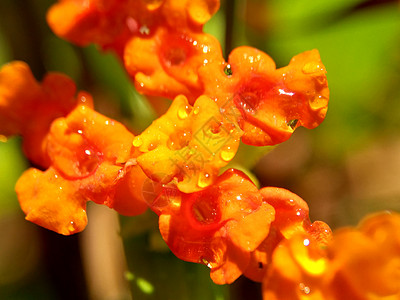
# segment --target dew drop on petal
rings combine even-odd
[[[200,188],[204,188],[208,186],[212,183],[212,179],[209,173],[203,172],[202,171],[199,175],[198,182],[197,184]]]
[[[134,138],[133,142],[133,146],[136,147],[140,147],[143,143],[142,139],[140,139],[142,138],[138,136]]]
[[[200,262],[205,265],[209,268],[211,269],[212,267],[211,263],[205,258],[203,256],[201,259],[200,257]]]
[[[225,75],[230,76],[234,73],[232,73],[231,65],[229,64],[225,66],[224,71]]]
[[[75,226],[73,221],[70,221],[70,223],[68,227],[68,230],[71,232],[75,230]]]
[[[187,118],[188,117],[188,113],[187,111],[189,107],[187,106],[183,107],[180,107],[178,110],[178,115],[179,119],[183,120]]]
[[[310,63],[305,64],[303,68],[302,67],[302,72],[305,74],[311,74],[319,72],[323,72],[324,70],[324,68],[319,64],[315,62],[308,62]]]
[[[295,119],[288,121],[287,124],[293,131],[295,129],[297,124],[299,120],[298,119]]]
[[[80,156],[77,168],[78,176],[86,176],[90,174],[95,171],[101,162],[102,160],[102,153],[97,152],[92,149],[92,148],[88,147],[84,149]]]
[[[236,153],[232,150],[230,146],[229,146],[225,148],[221,151],[220,155],[223,160],[227,162],[232,160]]]
[[[149,35],[150,33],[150,29],[145,25],[144,25],[139,28],[139,32],[144,35]]]
[[[304,283],[300,283],[299,286],[300,290],[305,294],[307,295],[310,294],[311,290],[309,286],[305,285]]]

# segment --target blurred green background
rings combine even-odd
[[[242,154],[235,162],[239,167],[250,168],[262,186],[276,186],[288,188],[309,202],[311,219],[325,221],[334,228],[355,224],[367,213],[388,209],[400,211],[400,68],[400,1],[382,0],[226,0],[221,2],[221,9],[206,26],[205,30],[215,35],[221,42],[226,57],[232,48],[241,45],[252,45],[268,53],[280,67],[288,64],[291,57],[303,51],[317,48],[328,71],[328,79],[331,95],[328,113],[325,121],[315,130],[298,129],[290,140],[277,147],[257,161],[261,151],[245,146]],[[29,165],[21,153],[19,137],[0,142],[0,299],[230,299],[260,299],[259,286],[242,278],[229,287],[213,285],[205,266],[182,262],[169,252],[158,233],[156,216],[150,213],[134,218],[119,218],[108,208],[88,205],[89,226],[83,233],[70,237],[64,237],[40,228],[25,221],[14,192],[14,185],[19,176]],[[93,46],[82,49],[58,38],[50,31],[45,21],[46,11],[54,1],[44,0],[0,0],[0,65],[16,59],[27,61],[38,80],[48,71],[61,71],[72,77],[80,88],[93,93],[98,111],[123,122],[137,133],[143,130],[156,115],[145,99],[136,93],[119,62],[110,54],[101,53]]]

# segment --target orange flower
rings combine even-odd
[[[163,14],[166,20],[171,28],[178,28],[187,27],[194,31],[201,31],[203,26],[218,10],[220,6],[220,0],[184,0],[178,1],[170,0],[166,0],[163,9]]]
[[[175,28],[186,28],[192,31],[200,32],[203,26],[219,8],[219,0],[186,0],[182,1],[164,0],[149,1],[141,0],[114,0],[110,1],[100,0],[61,0],[51,7],[48,12],[47,19],[49,25],[56,34],[76,44],[83,46],[94,43],[106,49],[111,48],[121,56],[123,52],[125,45],[129,38],[135,35],[146,35],[154,30],[159,26]]]
[[[324,276],[329,273],[329,263],[326,256],[326,252],[320,246],[313,238],[304,233],[300,232],[288,240],[284,240],[278,245],[273,253],[271,265],[269,272],[264,278],[263,287],[263,298],[267,300],[279,300],[283,299],[298,300],[304,299],[319,300],[331,300],[330,296],[326,294],[323,288],[324,284]],[[337,299],[354,299],[343,296]]]
[[[77,104],[75,96],[76,88],[74,82],[66,76],[56,73],[50,73],[45,76],[41,84],[36,81],[27,65],[24,62],[16,61],[1,67],[0,72],[0,134],[7,136],[16,135],[22,135],[24,140],[23,144],[23,148],[26,155],[32,162],[40,166],[45,167],[49,166],[49,160],[45,150],[45,138],[49,130],[51,122],[58,117],[66,116]]]
[[[400,215],[395,213],[382,213],[369,216],[361,222],[358,229],[348,228],[344,228],[335,232],[334,238],[328,249],[329,257],[331,261],[331,267],[335,274],[329,288],[336,299],[392,299],[387,297],[393,296],[395,300],[400,298]]]
[[[134,79],[135,85],[138,91],[150,95],[162,96],[172,99],[181,94],[185,95],[193,105],[194,100],[203,93],[203,87],[202,83],[199,79],[198,72],[199,68],[215,61],[219,62],[224,61],[219,43],[213,36],[203,33],[194,33],[161,27],[148,37],[137,36],[131,39],[126,47],[124,57],[125,67]],[[212,77],[212,74],[207,74]]]
[[[95,43],[103,47],[114,47],[118,52],[122,52],[123,47],[130,35],[138,30],[138,24],[134,19],[129,18],[128,9],[128,0],[114,0],[110,1],[98,0],[77,0],[61,0],[50,8],[47,15],[47,21],[52,30],[59,36],[81,46],[85,46],[91,43]]]
[[[222,116],[216,103],[206,96],[200,96],[192,107],[185,96],[180,95],[174,100],[166,114],[157,119],[140,135],[134,138],[133,144],[137,152],[137,161],[148,177],[158,182],[167,183],[176,177],[178,181],[177,186],[182,192],[189,193],[198,191],[212,184],[216,179],[221,168],[227,165],[230,160],[235,156],[242,132],[235,123],[231,123]]]
[[[273,145],[287,140],[295,129],[300,126],[311,128],[318,126],[323,120],[326,114],[329,95],[325,73],[325,68],[322,63],[317,50],[308,51],[294,57],[287,67],[276,69],[275,64],[269,56],[259,50],[249,47],[240,47],[233,50],[229,57],[229,65],[216,61],[205,67],[199,69],[199,76],[205,87],[205,94],[215,99],[220,107],[225,110],[225,114],[237,119],[244,132],[242,139],[244,143],[257,146],[264,145]]]
[[[26,215],[27,219],[44,227],[66,235],[83,230],[86,224],[86,215],[84,209],[88,200],[114,208],[121,214],[130,215],[140,214],[146,210],[147,206],[142,195],[137,193],[137,187],[135,181],[143,182],[146,177],[136,163],[135,159],[131,159],[131,151],[133,136],[123,125],[94,111],[88,106],[80,105],[65,118],[60,118],[54,121],[47,139],[47,152],[51,161],[51,166],[45,173],[35,169],[30,169],[24,173],[17,183],[16,189],[21,206]]]
[[[172,251],[177,257],[186,261],[206,264],[211,270],[211,278],[215,283],[220,284],[230,283],[240,276],[248,264],[250,257],[250,252],[257,248],[268,234],[270,225],[274,218],[274,210],[270,205],[262,202],[262,197],[250,179],[239,171],[231,169],[221,175],[214,184],[201,191],[190,194],[184,194],[172,185],[165,187],[161,195],[149,206],[160,215],[159,222],[160,231],[164,239]]]
[[[271,226],[269,235],[251,255],[251,262],[244,273],[245,276],[255,281],[261,282],[265,277],[270,267],[272,254],[275,249],[282,241],[291,239],[295,235],[301,234],[308,238],[320,247],[325,247],[331,238],[331,231],[328,225],[320,221],[311,222],[309,218],[309,209],[307,203],[301,198],[295,194],[283,188],[267,187],[260,190],[264,202],[272,206],[275,211],[275,219]]]
[[[362,221],[358,229],[352,228],[341,229],[334,233],[333,238],[324,248],[315,238],[304,233],[300,233],[282,242],[273,253],[271,270],[264,280],[263,285],[263,295],[265,299],[317,299],[336,300],[343,299],[366,300],[394,300],[400,297],[400,214],[383,213],[371,216]]]
[[[32,168],[25,171],[19,179],[16,185],[16,190],[21,207],[26,215],[26,219],[38,225],[64,235],[67,235],[82,231],[85,227],[87,223],[86,208],[86,199],[79,189],[79,182],[66,180],[61,177],[51,166],[45,173],[37,169]]]

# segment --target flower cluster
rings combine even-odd
[[[95,112],[90,94],[78,92],[72,80],[60,74],[48,74],[40,84],[33,77],[27,65],[21,62],[12,62],[0,69],[0,134],[5,136],[20,135],[24,138],[24,152],[37,168],[28,169],[17,182],[16,191],[27,220],[64,235],[72,234],[83,230],[87,224],[86,201],[107,205],[125,216],[141,215],[148,207],[158,215],[161,235],[173,253],[182,260],[204,264],[209,267],[212,280],[219,284],[232,283],[242,274],[255,281],[262,282],[265,299],[338,299],[341,286],[355,299],[367,299],[362,293],[378,297],[398,294],[399,239],[389,239],[400,227],[398,215],[384,215],[367,220],[358,230],[345,230],[333,236],[329,226],[322,221],[310,222],[307,202],[285,189],[270,187],[258,189],[245,174],[228,166],[235,155],[241,142],[255,146],[275,145],[288,139],[297,127],[316,128],[325,118],[329,95],[325,71],[317,50],[308,51],[295,56],[286,67],[277,69],[274,62],[267,54],[250,47],[238,47],[231,52],[227,61],[223,58],[220,45],[214,37],[202,32],[203,25],[219,8],[219,0],[172,1],[118,0],[64,0],[52,6],[48,13],[48,23],[56,34],[79,45],[94,43],[104,49],[114,51],[124,65],[138,91],[146,95],[166,97],[172,100],[170,108],[139,135],[134,135],[121,123]],[[380,270],[383,277],[392,276],[392,281],[375,287],[368,276],[359,274],[361,263]],[[377,250],[381,247],[387,249],[388,257]],[[371,254],[380,259],[379,264],[371,260]],[[152,189],[150,193],[145,192],[149,182]]]
[[[400,298],[400,237],[399,233],[400,225],[400,215],[386,212],[370,216],[364,219],[357,228],[342,228],[336,232],[326,248],[320,248],[320,241],[298,232],[290,240],[286,240],[279,244],[273,254],[271,261],[271,274],[263,281],[263,295],[265,299],[308,299],[335,300],[344,299],[367,300],[373,299],[386,300],[395,300]]]

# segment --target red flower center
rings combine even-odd
[[[235,92],[233,100],[236,106],[241,112],[244,118],[247,113],[254,114],[260,105],[267,97],[272,87],[272,83],[265,78],[261,77],[253,77],[253,78],[239,85],[239,89]]]
[[[159,49],[159,54],[162,65],[167,70],[172,67],[182,67],[187,62],[188,58],[194,54],[195,50],[195,46],[193,43],[192,38],[185,35],[173,33],[171,34],[165,34],[162,39],[164,40]]]
[[[189,199],[183,201],[183,208],[186,213],[191,224],[195,229],[204,231],[205,230],[216,230],[220,228],[223,224],[221,224],[221,211],[218,200],[218,193],[213,189],[207,189],[204,191],[198,192],[191,195]]]

